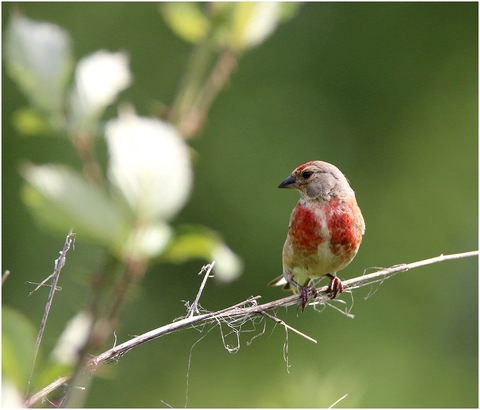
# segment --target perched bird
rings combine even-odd
[[[282,259],[283,265],[283,275],[270,282],[270,286],[280,286],[302,295],[300,303],[303,310],[309,299],[318,295],[315,287],[311,286],[313,279],[329,277],[330,283],[327,291],[332,299],[344,290],[342,283],[335,273],[344,268],[353,260],[360,246],[365,229],[365,223],[360,209],[356,201],[355,194],[346,178],[337,167],[322,161],[310,161],[298,167],[280,184],[278,188],[292,188],[300,191],[300,199],[291,214],[287,236],[283,249]]]

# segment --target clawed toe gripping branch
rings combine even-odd
[[[315,339],[308,336],[289,325],[275,315],[276,310],[281,307],[287,307],[301,303],[302,295],[296,294],[262,304],[257,303],[261,296],[254,296],[234,305],[215,312],[204,312],[200,307],[199,301],[214,264],[214,262],[203,267],[201,273],[205,274],[193,304],[187,304],[187,312],[186,316],[117,345],[110,349],[90,359],[87,363],[85,371],[92,374],[102,365],[113,361],[117,361],[129,351],[145,343],[177,331],[206,324],[219,324],[226,323],[234,327],[236,322],[242,324],[249,320],[259,316],[269,319],[285,328],[286,336],[286,343],[284,347],[285,358],[288,366],[288,330],[292,331],[312,342],[317,343]],[[359,288],[381,282],[399,273],[408,271],[415,268],[444,261],[460,259],[479,255],[479,251],[468,252],[448,255],[442,255],[432,258],[412,263],[398,265],[354,278],[342,282],[344,292],[350,292]],[[58,378],[58,379],[25,401],[25,406],[29,407],[45,397],[51,392],[69,381],[69,376]],[[317,288],[310,296],[314,296],[312,304],[326,304],[331,298],[330,285]]]

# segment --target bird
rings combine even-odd
[[[269,283],[270,286],[281,286],[285,289],[301,295],[299,304],[303,311],[310,298],[319,296],[315,286],[323,277],[331,279],[326,293],[333,299],[343,291],[343,283],[335,274],[347,266],[356,256],[365,231],[364,218],[356,200],[355,194],[344,174],[335,166],[323,161],[315,160],[303,164],[294,169],[290,176],[280,183],[279,187],[299,190],[300,198],[290,216],[287,235],[282,254],[283,274]]]

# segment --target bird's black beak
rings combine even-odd
[[[293,188],[297,187],[297,184],[295,178],[291,175],[282,182],[280,184],[278,187],[279,188]]]

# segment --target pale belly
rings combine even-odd
[[[329,273],[333,274],[347,266],[352,261],[356,254],[357,250],[346,252],[339,252],[335,254],[331,252],[329,242],[325,241],[318,245],[316,252],[303,253],[293,249],[292,244],[287,241],[284,246],[284,251],[283,264],[284,268],[292,273],[295,277],[316,278],[323,276]]]

